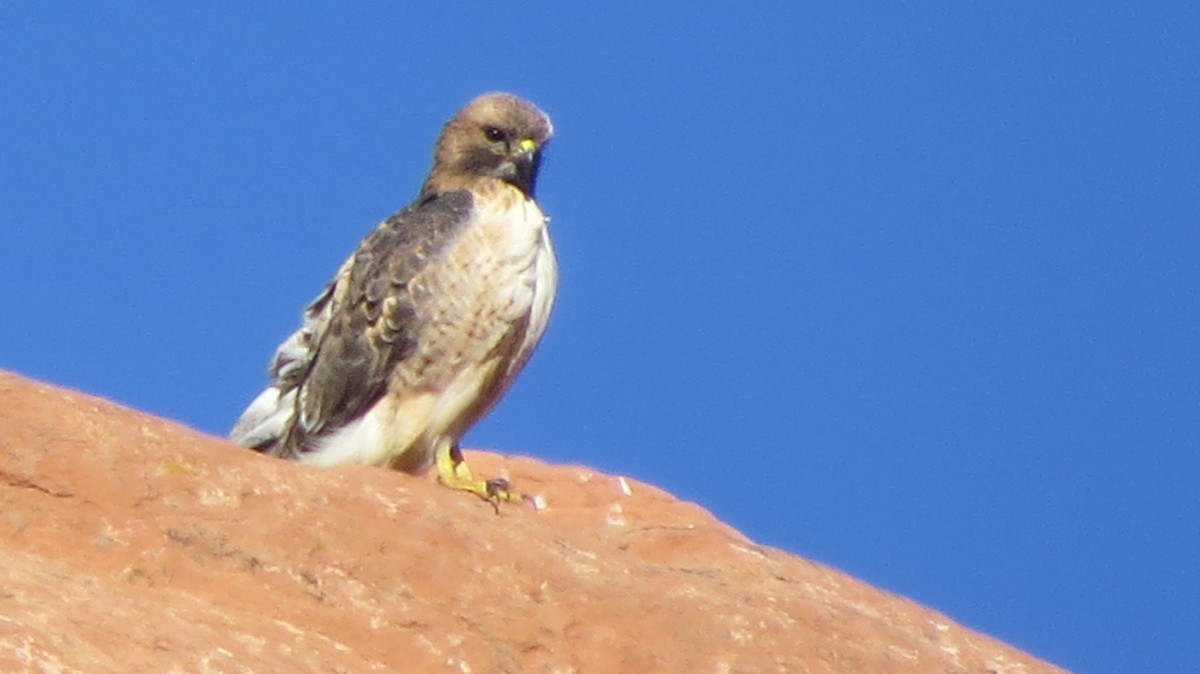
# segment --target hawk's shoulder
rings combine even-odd
[[[428,265],[430,261],[470,223],[473,212],[473,196],[468,190],[456,190],[451,192],[427,195],[381,222],[363,241],[351,257],[350,280],[354,290],[369,291],[371,287],[385,281],[406,281]]]

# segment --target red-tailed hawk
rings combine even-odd
[[[473,100],[445,125],[436,145],[432,169],[413,203],[380,223],[341,266],[332,281],[305,311],[301,328],[281,343],[269,366],[270,385],[248,407],[230,432],[234,442],[274,455],[323,466],[351,463],[379,465],[416,473],[436,464],[441,482],[493,501],[519,499],[504,480],[479,480],[472,476],[459,451],[458,439],[498,401],[527,361],[548,323],[558,275],[543,212],[533,198],[543,148],[553,132],[549,117],[528,101],[507,93],[490,93]]]

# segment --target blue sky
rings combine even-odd
[[[6,3],[0,14],[0,281],[6,318],[0,328],[0,367],[96,394],[221,435],[263,383],[270,352],[297,324],[300,311],[369,229],[416,194],[441,123],[472,96],[498,88],[528,96],[551,114],[557,128],[539,187],[562,265],[558,305],[543,346],[506,400],[468,436],[468,443],[642,478],[699,503],[757,540],[814,559],[945,612],[958,621],[1078,672],[1196,671],[1200,627],[1200,233],[1200,10],[1192,3],[852,3],[621,4],[601,10],[544,3],[367,3],[264,7],[131,2],[96,10],[65,3]]]

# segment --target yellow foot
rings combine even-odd
[[[492,504],[497,513],[499,512],[498,503],[503,502],[522,501],[524,497],[511,489],[508,480],[501,478],[482,480],[476,479],[465,462],[460,447],[454,442],[446,442],[438,447],[436,454],[436,466],[440,482],[447,487],[472,493]]]

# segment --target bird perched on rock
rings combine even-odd
[[[270,385],[248,406],[230,433],[234,442],[263,452],[316,465],[359,464],[382,465],[417,474],[436,464],[441,482],[494,502],[521,498],[503,479],[475,479],[462,459],[458,439],[496,403],[526,363],[548,323],[558,276],[544,215],[533,197],[544,146],[553,134],[549,116],[527,101],[508,93],[489,93],[472,100],[445,125],[435,147],[433,166],[415,201],[379,224],[340,267],[332,281],[305,310],[302,326],[279,346],[269,366]]]

